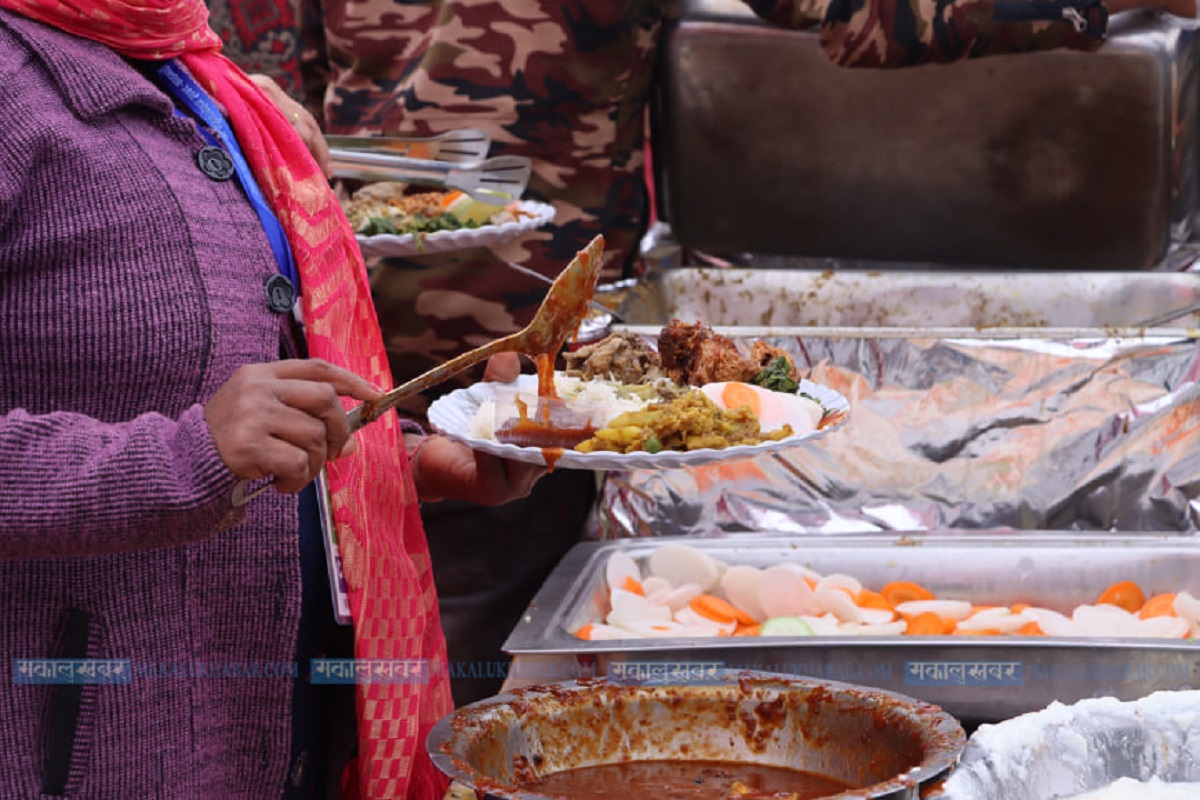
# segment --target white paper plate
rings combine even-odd
[[[705,449],[683,452],[675,451],[619,453],[607,452],[581,453],[565,449],[553,467],[590,470],[669,469],[744,458],[784,449],[823,435],[842,424],[849,412],[849,405],[845,397],[830,388],[802,379],[798,391],[816,399],[828,411],[843,412],[843,417],[835,424],[777,441],[766,442],[756,445],[741,445],[723,449]],[[429,408],[428,419],[435,430],[474,449],[504,458],[537,464],[545,464],[542,448],[523,447],[475,437],[469,434],[475,414],[484,401],[495,397],[497,391],[514,388],[523,392],[537,391],[537,375],[521,375],[513,384],[495,383],[478,383],[468,388],[456,390],[435,400]]]
[[[424,234],[357,236],[364,258],[419,256],[475,247],[495,245],[517,237],[527,231],[546,225],[554,219],[555,208],[548,204],[530,200],[522,200],[517,203],[517,208],[525,213],[515,221],[457,230],[440,231]]]

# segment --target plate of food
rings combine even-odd
[[[428,191],[405,194],[406,184],[381,182],[366,185],[342,204],[365,258],[418,256],[502,243],[554,220],[555,209],[549,204],[531,200],[520,200],[504,205],[493,205],[480,202],[461,191]]]
[[[554,398],[539,389],[537,375],[522,375],[512,383],[480,383],[439,397],[428,410],[432,428],[477,450],[505,458],[559,468],[598,470],[670,469],[749,457],[787,448],[826,434],[847,420],[850,405],[840,393],[801,377],[786,354],[759,341],[748,355],[742,355],[732,341],[703,326],[673,322],[662,331],[657,351],[641,338],[619,332],[567,355],[567,371],[554,373]]]

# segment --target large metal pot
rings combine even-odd
[[[960,723],[938,707],[895,693],[834,682],[756,672],[734,672],[693,664],[674,667],[692,676],[682,679],[631,679],[673,670],[669,665],[626,665],[623,679],[602,678],[532,687],[465,706],[437,723],[426,743],[435,764],[455,782],[473,790],[481,798],[538,798],[518,784],[518,777],[540,776],[574,768],[624,761],[655,760],[722,760],[784,766],[834,778],[859,788],[838,798],[917,798],[921,786],[948,772],[966,743]]]

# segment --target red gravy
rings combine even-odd
[[[808,800],[827,797],[854,788],[846,783],[820,775],[784,767],[738,762],[672,760],[632,761],[577,768],[546,775],[538,779],[521,784],[522,790],[561,800],[600,800],[604,798],[675,800]],[[734,783],[742,784],[736,792]]]
[[[569,449],[592,436],[596,429],[587,417],[573,413],[565,405],[558,403],[554,383],[553,358],[547,354],[535,358],[538,370],[539,384],[538,394],[539,400],[537,409],[531,415],[526,403],[517,399],[518,417],[506,420],[494,432],[497,441],[522,447],[536,447],[541,449],[548,469],[552,471],[555,463],[562,455],[564,449]]]

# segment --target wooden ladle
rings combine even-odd
[[[579,252],[553,282],[533,319],[521,330],[464,353],[387,392],[376,401],[361,404],[346,414],[351,433],[372,422],[404,400],[498,353],[516,352],[535,357],[555,354],[574,333],[586,315],[595,291],[603,261],[604,237],[598,234],[584,249]],[[248,481],[242,480],[234,488],[233,505],[240,506],[269,488],[270,482],[247,493]],[[539,377],[544,371],[539,364]]]

